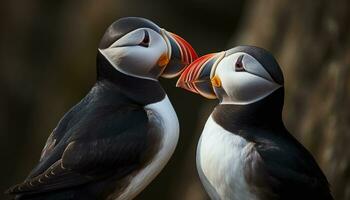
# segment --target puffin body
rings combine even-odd
[[[282,120],[282,112],[284,100],[284,83],[281,69],[271,54],[263,49],[251,46],[240,46],[224,52],[206,55],[193,62],[183,73],[178,82],[178,86],[208,98],[218,98],[220,102],[210,116],[203,130],[197,149],[197,169],[202,182],[211,199],[220,200],[240,200],[245,199],[254,200],[277,199],[285,200],[300,199],[318,199],[329,200],[333,198],[330,192],[328,181],[312,156],[288,131],[285,127]]]
[[[244,171],[245,149],[247,145],[247,141],[241,137],[233,134],[223,128],[210,116],[205,126],[198,144],[196,157],[197,169],[201,180],[206,190],[212,199],[256,199],[254,195],[249,190],[248,184],[242,175]],[[227,152],[231,152],[228,155]]]
[[[97,81],[91,90],[81,101],[65,114],[51,134],[43,150],[39,163],[32,171],[24,182],[11,188],[6,192],[16,195],[15,199],[62,200],[77,199],[98,200],[102,199],[121,200],[132,199],[138,194],[154,179],[167,163],[174,151],[178,140],[179,126],[176,114],[165,92],[158,81],[159,76],[173,77],[183,69],[187,64],[180,55],[187,55],[187,61],[192,61],[196,56],[192,48],[181,38],[160,28],[151,21],[141,18],[123,18],[113,23],[107,30],[100,43],[97,58]]]

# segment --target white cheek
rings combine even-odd
[[[152,68],[155,65],[157,56],[157,52],[153,49],[148,48],[139,46],[129,48],[125,51],[127,52],[127,56],[123,58],[122,62],[124,62],[120,64],[126,65],[130,65],[128,66],[136,69],[145,72]]]
[[[222,103],[233,104],[241,104],[243,105],[252,103],[258,101],[263,98],[267,96],[280,87],[280,85],[257,76],[251,74],[247,72],[236,72],[233,68],[229,67],[221,67],[217,69],[217,73],[221,79],[222,85],[223,88],[229,97],[230,98],[224,99]]]
[[[157,63],[159,59],[163,54],[167,53],[167,46],[165,42],[158,33],[149,30],[150,38],[150,42],[149,47],[144,47],[136,45],[123,47],[111,48],[100,50],[101,52],[117,70],[125,74],[140,78],[153,79],[157,78],[151,76],[150,72],[154,67],[158,67]]]
[[[129,33],[113,43],[109,48],[111,48],[121,46],[129,46],[134,45],[140,42],[143,38],[145,34],[145,29],[137,29]]]
[[[139,49],[139,48],[143,48],[145,47],[135,46],[131,46],[127,47],[110,48],[101,50],[99,50],[104,56],[111,64],[114,68],[120,72],[133,77],[149,79],[154,79],[147,76],[147,71],[148,73],[150,67],[149,63],[151,63],[152,58],[148,57],[147,57],[146,53]]]
[[[149,56],[153,57],[158,59],[162,54],[167,53],[168,49],[167,45],[165,41],[161,35],[152,30],[151,32],[150,30],[150,43],[148,49],[149,47]]]
[[[110,63],[117,69],[120,67],[118,67],[120,60],[127,56],[127,52],[124,49],[126,48],[122,47],[118,47],[120,48],[115,48],[99,49],[99,50]]]
[[[151,63],[153,66],[156,65],[159,59],[163,54],[167,53],[167,46],[165,42],[162,38],[158,38],[161,36],[157,36],[157,38],[150,42],[150,46],[148,47],[147,56],[150,58],[152,58],[152,63]]]
[[[135,74],[140,73],[141,76],[145,75],[146,77],[148,72],[152,70],[153,67],[158,67],[157,63],[159,59],[162,55],[163,54],[167,52],[167,47],[165,43],[166,42],[156,41],[151,41],[148,47],[137,46],[131,47],[125,50],[122,54],[124,56],[119,63],[119,65],[124,66],[128,65],[128,67],[132,68],[134,68],[130,70]]]

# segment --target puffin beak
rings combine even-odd
[[[213,87],[221,87],[221,82],[219,77],[213,75],[215,71],[217,64],[224,56],[226,52],[221,52],[219,53],[214,53],[205,55],[199,58],[190,64],[183,72],[177,82],[176,86],[184,89],[201,95],[209,99],[213,99],[217,98],[215,93]]]
[[[168,57],[167,63],[164,70],[163,71],[161,76],[165,78],[172,78],[177,76],[181,74],[185,67],[189,65],[192,62],[198,57],[195,51],[191,45],[189,43],[179,36],[173,33],[163,30],[162,31],[163,36],[167,43],[168,49],[168,53],[167,57]]]

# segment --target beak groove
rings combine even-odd
[[[197,59],[198,56],[191,45],[185,40],[179,36],[173,33],[170,33],[170,35],[174,38],[178,45],[179,45],[182,59],[183,64],[188,65],[196,59]]]
[[[192,62],[198,57],[195,51],[191,45],[185,40],[179,36],[173,33],[164,30],[164,34],[167,40],[169,47],[169,54],[170,58],[168,64],[164,70],[161,76],[167,78],[172,78],[177,76],[181,74],[181,73],[185,68],[187,66]]]
[[[182,88],[191,92],[199,94],[207,98],[212,99],[217,98],[213,89],[211,81],[211,74],[213,70],[216,66],[217,61],[221,59],[224,55],[222,51],[221,53],[214,53],[205,55],[199,58],[190,64],[183,72],[177,82],[176,86]]]

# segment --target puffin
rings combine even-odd
[[[177,82],[177,86],[210,99],[218,99],[219,103],[210,115],[205,125],[198,143],[196,157],[197,170],[201,181],[210,198],[216,200],[307,200],[311,199],[326,200],[333,200],[328,181],[315,160],[308,150],[291,135],[284,125],[282,118],[282,112],[284,101],[284,80],[282,70],[273,55],[266,50],[253,46],[238,46],[226,51],[204,55],[196,60],[184,70]]]
[[[15,195],[15,199],[48,200],[127,200],[135,197],[159,174],[171,157],[177,144],[179,135],[179,125],[176,113],[158,79],[161,77],[172,78],[180,74],[185,67],[197,58],[197,54],[188,42],[176,34],[169,32],[147,19],[136,17],[126,17],[116,21],[108,27],[99,44],[96,63],[97,67],[97,81],[85,97],[65,114],[50,135],[43,149],[38,163],[23,182],[8,189],[7,194]]]

